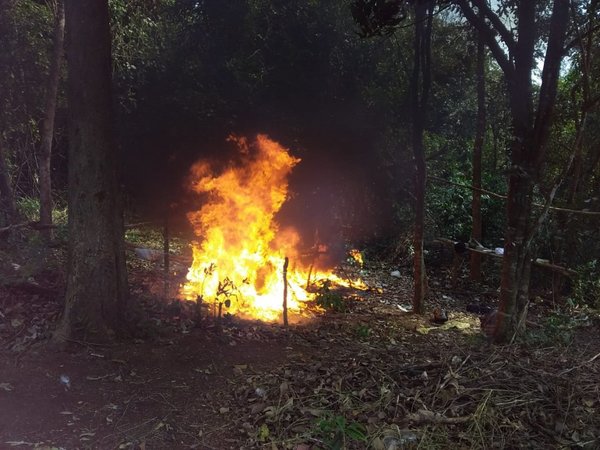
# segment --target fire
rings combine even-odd
[[[206,160],[196,163],[191,170],[191,188],[197,193],[206,196],[206,201],[199,211],[189,213],[188,218],[201,241],[193,244],[193,262],[187,275],[187,282],[182,289],[183,296],[190,301],[201,296],[203,302],[214,305],[221,305],[223,312],[269,321],[280,320],[283,308],[283,267],[285,256],[290,259],[290,267],[287,272],[288,290],[288,309],[294,313],[303,310],[303,302],[311,296],[305,290],[308,280],[330,275],[321,273],[314,274],[310,260],[304,268],[299,250],[300,238],[295,229],[282,229],[276,219],[276,215],[288,197],[288,176],[300,160],[290,154],[288,150],[264,135],[258,135],[251,144],[244,138],[229,138],[237,144],[239,157],[236,163],[231,163],[218,174]]]
[[[364,263],[362,253],[357,249],[351,249],[349,253],[350,258],[357,264],[361,267],[362,267]]]

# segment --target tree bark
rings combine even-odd
[[[478,242],[482,242],[481,190],[482,184],[482,153],[484,142],[486,126],[485,83],[485,51],[483,39],[479,34],[477,40],[476,84],[477,100],[477,107],[476,130],[473,152],[472,163],[473,168],[472,177],[472,184],[474,188],[472,200],[472,230],[471,237]],[[481,254],[477,252],[471,252],[470,259],[470,276],[473,281],[481,281]]]
[[[53,49],[50,64],[50,68],[46,93],[45,114],[42,125],[39,159],[40,216],[40,225],[47,227],[42,229],[41,233],[47,241],[52,240],[52,210],[51,181],[51,157],[58,89],[60,78],[61,61],[63,53],[65,20],[63,0],[57,0],[56,7],[54,28]]]
[[[416,2],[415,7],[415,21],[414,62],[411,83],[412,105],[413,115],[412,138],[413,153],[415,164],[415,219],[413,239],[413,269],[414,283],[413,312],[420,314],[424,312],[424,300],[427,288],[426,272],[423,249],[425,206],[426,180],[427,175],[423,136],[425,128],[425,118],[431,80],[431,38],[433,15],[433,2]]]
[[[66,0],[69,120],[69,249],[66,304],[54,338],[59,341],[78,339],[94,341],[110,339],[118,332],[124,329],[128,294],[125,264],[122,206],[118,193],[116,154],[112,118],[111,63],[111,41],[107,0],[101,1]]]

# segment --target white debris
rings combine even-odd
[[[401,274],[399,270],[395,270],[390,273],[390,276],[397,278],[401,278]]]
[[[70,389],[71,385],[69,376],[68,376],[64,374],[60,375],[60,383],[64,385],[66,389]]]
[[[149,261],[156,261],[160,260],[163,256],[163,252],[158,250],[147,248],[135,248],[134,252],[138,258]]]
[[[266,392],[265,389],[261,388],[262,387],[257,387],[255,391],[256,395],[261,398],[264,398],[266,396]]]

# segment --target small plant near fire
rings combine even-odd
[[[223,305],[227,308],[231,307],[232,299],[239,299],[237,294],[238,290],[237,286],[233,283],[234,282],[227,277],[224,279],[219,281],[218,287],[215,296],[218,305]]]
[[[357,249],[351,249],[348,254],[348,256],[347,260],[350,265],[355,266],[362,268],[364,264],[364,258],[362,252]]]
[[[359,339],[367,339],[372,333],[372,329],[366,325],[362,324],[357,327],[355,331],[356,335]]]
[[[339,450],[347,448],[347,441],[367,442],[367,436],[365,428],[360,424],[356,422],[348,422],[344,416],[338,415],[328,415],[321,419],[317,424],[318,431],[321,438],[325,444],[327,449],[332,450]]]
[[[329,311],[342,312],[346,312],[346,305],[344,299],[342,295],[336,292],[331,290],[332,282],[329,280],[319,281],[319,287],[315,299],[316,304],[320,307],[324,309]]]

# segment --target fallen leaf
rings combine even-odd
[[[242,374],[244,370],[246,370],[248,366],[246,365],[234,365],[234,370],[233,368],[234,373],[238,374]]]
[[[280,386],[280,391],[281,395],[282,395],[288,392],[289,388],[289,386],[287,382],[283,382]]]
[[[270,433],[270,431],[267,425],[263,423],[260,427],[258,431],[258,439],[263,442],[269,437]]]
[[[263,403],[256,403],[258,404],[254,404],[251,409],[251,413],[255,415],[256,414],[260,413],[264,410],[266,405]]]

